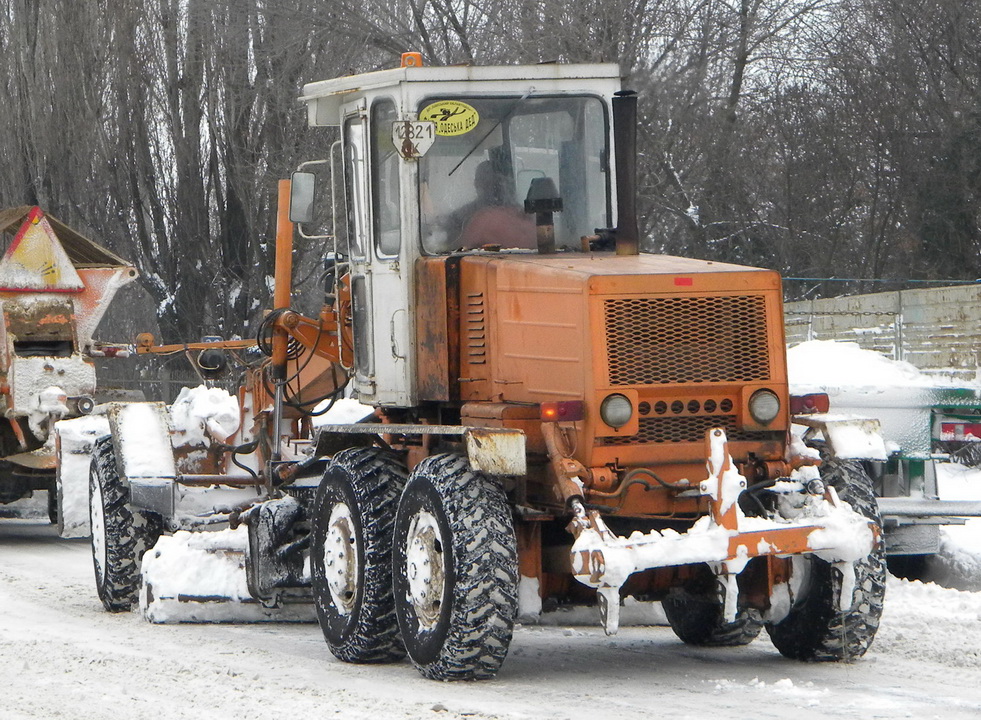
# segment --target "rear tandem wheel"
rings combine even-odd
[[[316,496],[312,530],[311,560],[314,598],[319,622],[331,652],[342,661],[356,663],[380,663],[397,661],[405,656],[395,613],[392,589],[392,540],[397,504],[405,483],[406,469],[393,454],[376,448],[352,448],[339,453],[330,461]]]

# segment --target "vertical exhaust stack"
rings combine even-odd
[[[613,118],[615,149],[617,199],[616,255],[639,255],[639,235],[636,206],[637,186],[636,160],[637,156],[637,94],[631,90],[623,90],[616,93],[613,102]]]

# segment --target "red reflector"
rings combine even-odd
[[[545,402],[540,405],[540,416],[543,421],[549,422],[570,421],[579,421],[584,419],[585,405],[583,401],[560,401],[558,402]]]
[[[800,396],[791,396],[790,401],[791,414],[828,413],[830,408],[830,400],[828,395],[824,393],[813,393]]]
[[[693,278],[689,277],[674,277],[674,284],[677,286],[693,286]]]
[[[981,423],[957,422],[941,422],[941,441],[970,441],[975,442],[981,439]]]

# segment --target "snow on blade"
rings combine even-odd
[[[267,608],[250,597],[246,578],[245,561],[248,544],[248,530],[243,526],[233,530],[229,529],[212,532],[195,532],[179,531],[172,536],[162,536],[154,547],[143,557],[140,608],[145,619],[153,623],[294,621],[299,622],[314,621],[315,615],[312,603],[286,605],[281,608]]]
[[[171,420],[175,432],[183,435],[185,444],[199,446],[210,446],[209,436],[221,442],[225,441],[239,429],[241,413],[237,399],[222,389],[199,386],[194,388],[182,388],[179,395],[170,408]]]
[[[117,430],[120,441],[118,445],[126,476],[131,478],[176,477],[176,470],[172,447],[169,438],[169,432],[161,405],[153,403],[130,403],[122,406],[117,417]]]

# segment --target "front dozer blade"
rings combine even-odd
[[[250,596],[245,568],[248,543],[247,528],[238,529],[209,532],[178,532],[171,536],[163,536],[144,556],[142,564],[142,585],[140,595],[140,610],[146,620],[156,623],[315,622],[316,614],[310,597],[281,596],[277,607],[267,607]]]

